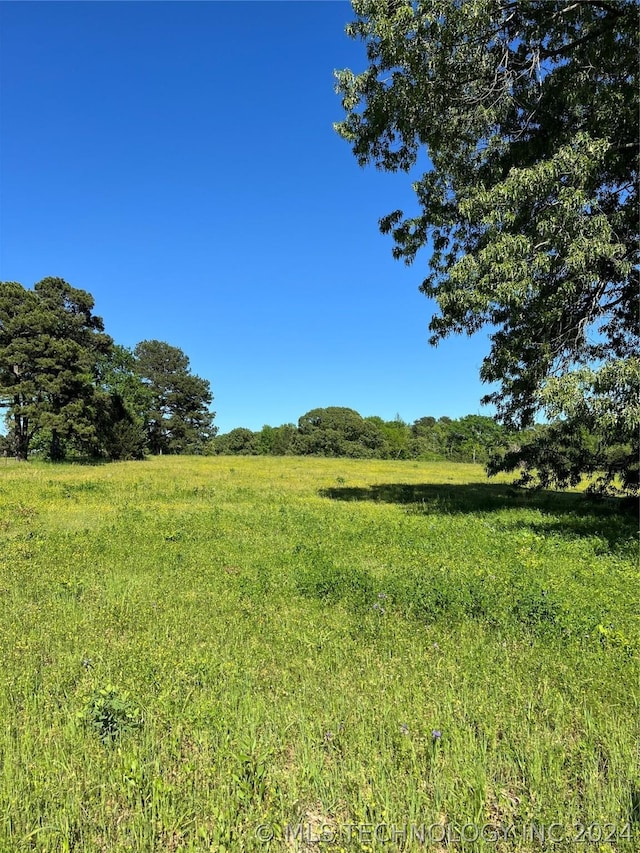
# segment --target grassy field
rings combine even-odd
[[[0,851],[244,851],[414,849],[441,851],[636,851],[640,849],[639,586],[636,519],[576,494],[521,494],[505,483],[487,482],[479,466],[376,461],[218,457],[157,459],[95,467],[0,464],[0,643],[2,666],[0,674]]]

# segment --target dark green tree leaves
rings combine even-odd
[[[119,345],[114,345],[109,353],[100,358],[97,365],[98,371],[97,387],[100,404],[98,408],[97,427],[98,435],[93,455],[103,455],[112,460],[130,460],[143,458],[147,445],[147,436],[146,432],[147,414],[151,409],[153,403],[151,391],[137,373],[135,357],[131,351]]]
[[[32,439],[39,433],[47,434],[50,458],[59,460],[64,454],[64,443],[68,440],[89,444],[96,439],[96,409],[99,403],[96,393],[96,366],[98,359],[110,351],[112,339],[104,333],[103,320],[93,314],[93,299],[86,291],[78,290],[60,278],[45,278],[29,291],[16,282],[0,283],[0,404],[8,410],[11,439],[17,456],[26,460]]]
[[[383,444],[383,437],[378,427],[360,416],[355,410],[344,407],[316,408],[301,416],[298,422],[299,442],[300,452],[307,454],[329,456],[348,456],[359,457],[375,455],[375,450]]]
[[[212,425],[214,415],[208,408],[213,399],[208,381],[191,373],[188,358],[180,349],[158,340],[140,342],[134,349],[135,369],[150,393],[151,405],[146,414],[148,445],[151,453],[201,453],[205,444],[217,431]]]
[[[111,459],[141,459],[147,451],[159,453],[200,453],[206,441],[217,432],[212,425],[214,414],[207,409],[212,400],[209,382],[190,373],[188,357],[180,350],[161,341],[144,341],[132,352],[116,344],[105,334],[102,319],[93,314],[93,296],[58,278],[46,278],[30,290],[15,282],[0,282],[0,408],[5,409],[9,432],[2,444],[2,451],[26,460],[33,446],[53,460],[61,459],[70,448],[84,456]]]
[[[638,429],[638,119],[638,4],[617,0],[575,0],[569,3],[546,0],[422,0],[418,3],[353,0],[357,18],[346,31],[366,44],[369,67],[362,73],[336,72],[347,118],[336,126],[361,164],[372,163],[385,170],[411,170],[426,151],[430,167],[413,181],[420,212],[412,217],[397,210],[381,219],[381,230],[394,236],[394,255],[410,264],[426,245],[433,251],[422,290],[439,305],[430,325],[433,344],[452,333],[473,333],[484,326],[490,330],[491,348],[481,368],[481,379],[501,385],[484,400],[495,404],[504,423],[514,428],[530,425],[538,411],[567,420],[585,413],[579,397],[588,399],[589,430],[633,439]]]
[[[506,451],[510,443],[510,435],[493,419],[485,416],[469,415],[460,419],[424,417],[409,425],[398,416],[393,421],[385,421],[377,416],[362,417],[357,411],[344,407],[315,408],[299,418],[297,429],[292,423],[276,427],[265,425],[259,433],[243,428],[237,428],[216,437],[209,447],[212,453],[224,455],[304,455],[336,457],[394,459],[447,459],[452,461],[487,462],[491,454],[500,455]]]

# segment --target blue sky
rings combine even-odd
[[[352,13],[348,2],[1,3],[0,280],[16,280],[29,287],[45,276],[58,276],[92,293],[108,332],[124,346],[155,337],[185,350],[194,372],[210,380],[219,430],[294,422],[311,407],[347,405],[363,414],[411,420],[426,415],[492,414],[478,402],[486,389],[477,378],[487,343],[486,337],[452,338],[433,350],[426,341],[433,304],[417,291],[429,260],[424,252],[409,269],[391,258],[392,240],[379,234],[378,218],[396,208],[415,210],[410,176],[359,168],[350,148],[332,129],[344,114],[334,88],[334,68],[365,68],[364,48],[343,33]]]

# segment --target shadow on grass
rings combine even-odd
[[[580,493],[521,489],[508,484],[484,483],[460,484],[416,484],[395,483],[371,485],[367,487],[333,487],[320,490],[320,496],[339,501],[369,501],[405,505],[408,511],[417,514],[488,514],[504,510],[523,509],[537,510],[542,516],[525,520],[520,516],[512,521],[501,520],[504,527],[522,528],[527,527],[544,534],[556,533],[567,536],[598,536],[607,541],[611,548],[626,543],[635,537],[637,530],[637,501],[624,498],[600,498]]]
[[[58,467],[63,468],[66,466],[101,467],[116,464],[119,462],[128,462],[145,463],[150,457],[146,456],[140,459],[109,459],[102,457],[80,456],[70,456],[60,460],[53,460],[46,458],[39,458],[35,457],[31,458],[27,461],[21,461],[17,464],[28,464],[35,461],[45,466],[50,466],[54,469]]]

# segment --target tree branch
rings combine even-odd
[[[571,52],[578,46],[602,35],[610,27],[599,27],[587,33],[574,41],[553,50],[540,50],[540,57],[543,59],[548,59],[564,55]]]

